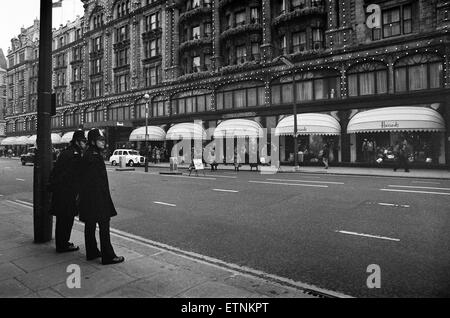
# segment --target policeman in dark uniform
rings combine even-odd
[[[49,189],[52,194],[51,208],[50,213],[56,216],[55,241],[56,245],[56,251],[60,253],[77,251],[80,248],[69,242],[74,221],[74,217],[78,214],[78,201],[80,190],[81,163],[83,151],[86,147],[87,141],[83,131],[78,129],[74,134],[69,146],[61,152],[51,173],[49,185]]]
[[[86,151],[82,161],[83,165],[82,174],[82,185],[80,195],[80,206],[79,215],[80,221],[85,222],[85,234],[86,256],[86,260],[92,260],[102,257],[102,265],[115,264],[120,263],[124,261],[124,257],[115,254],[110,238],[110,219],[117,215],[111,196],[106,168],[102,154],[105,148],[105,138],[99,130],[94,128],[88,134],[88,138],[89,146]],[[97,223],[98,224],[100,237],[100,249],[99,251],[95,235]]]

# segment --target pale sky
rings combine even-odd
[[[8,48],[11,46],[11,38],[16,37],[20,34],[21,27],[27,28],[33,25],[34,19],[39,19],[40,15],[40,0],[1,0],[0,7],[0,48],[2,48],[6,57]],[[63,0],[63,4],[62,8],[53,8],[53,27],[59,28],[60,24],[66,24],[68,20],[73,21],[77,15],[83,16],[84,14],[83,3],[79,0]]]

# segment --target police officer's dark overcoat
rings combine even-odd
[[[98,148],[90,146],[86,151],[82,160],[82,172],[83,170],[80,196],[79,217],[82,222],[103,222],[108,220],[117,214],[110,193],[107,172],[104,160]]]

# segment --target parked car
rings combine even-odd
[[[35,163],[35,160],[37,148],[35,147],[30,147],[27,153],[20,156],[20,159],[23,166],[27,164],[28,163]],[[55,164],[57,157],[57,153],[54,149],[52,152],[52,160],[53,164]]]
[[[114,151],[112,156],[110,157],[109,162],[112,166],[117,166],[120,162],[120,157],[123,156],[125,157],[125,161],[128,166],[132,167],[136,165],[143,165],[145,162],[145,157],[140,155],[137,150],[127,149],[118,149]]]
[[[28,163],[32,163],[34,164],[35,157],[35,153],[37,149],[34,147],[30,147],[27,153],[26,154],[22,154],[20,157],[21,162],[23,166],[27,164]]]

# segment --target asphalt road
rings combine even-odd
[[[108,166],[111,191],[119,214],[111,223],[114,228],[152,240],[235,264],[357,297],[450,297],[450,221],[450,180],[429,180],[425,179],[282,173],[274,175],[262,175],[256,172],[206,171],[206,176],[166,176],[157,174],[161,169],[152,169],[146,174],[141,167],[133,172],[118,172]],[[18,160],[0,159],[0,199],[32,201],[32,165],[23,167]],[[370,264],[377,264],[381,271],[381,288],[368,288],[367,281],[372,272],[366,271]]]

